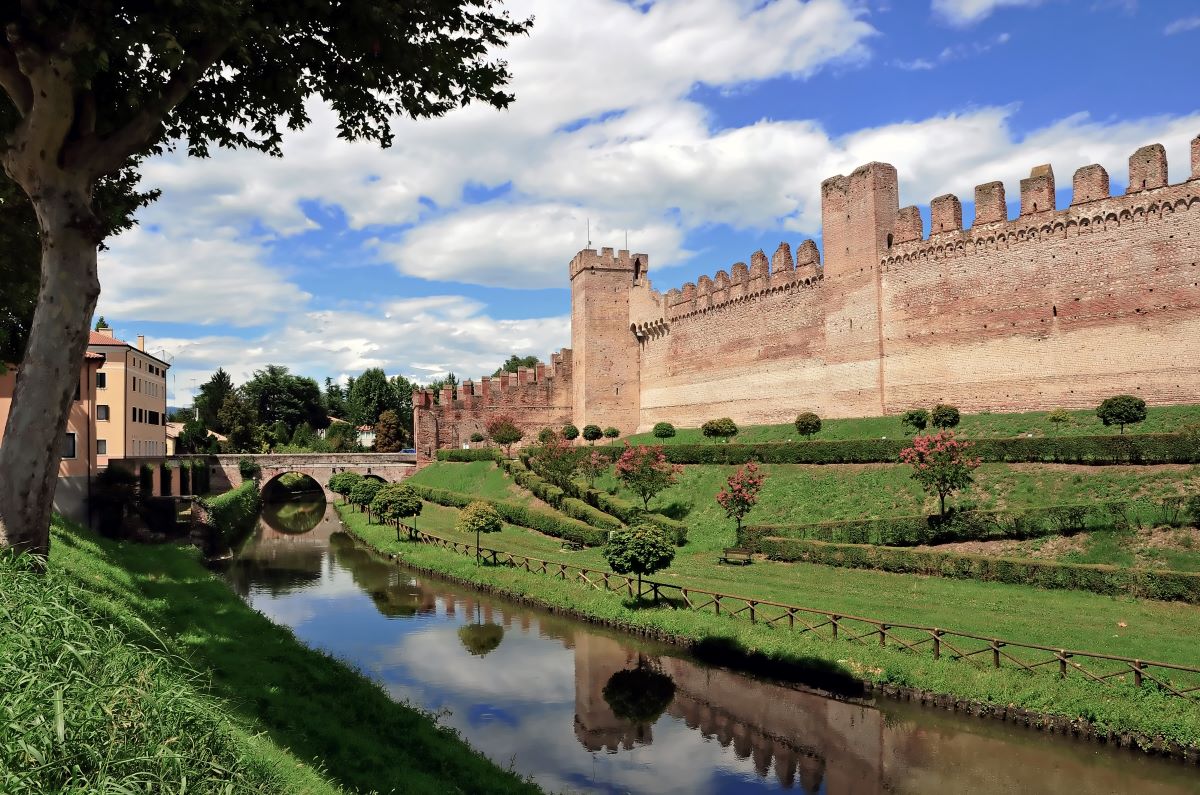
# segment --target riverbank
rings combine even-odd
[[[710,662],[798,681],[836,692],[876,689],[890,695],[901,695],[945,707],[1031,725],[1039,728],[1200,762],[1200,717],[1194,701],[1170,697],[1123,681],[1108,685],[1071,677],[1065,680],[1004,669],[979,668],[949,659],[937,660],[858,642],[828,640],[707,614],[638,606],[618,595],[512,568],[477,567],[473,560],[436,547],[395,540],[395,529],[367,523],[365,515],[337,506],[348,529],[380,553],[399,555],[406,565],[515,600],[621,630],[681,645]]]
[[[107,541],[79,528],[55,520],[49,570],[56,581],[67,583],[72,596],[84,609],[116,628],[126,645],[135,644],[154,650],[174,681],[190,680],[210,707],[208,716],[234,736],[234,753],[241,754],[266,778],[257,779],[255,792],[316,793],[360,791],[533,793],[539,788],[496,766],[427,714],[392,700],[380,687],[342,663],[299,642],[293,634],[247,606],[228,586],[202,566],[194,549],[172,546],[138,546]],[[148,727],[134,724],[120,727],[120,734],[137,733]],[[66,704],[67,731],[72,731],[71,704]],[[52,700],[47,700],[47,719],[53,724]],[[188,790],[205,791],[189,779]],[[175,780],[163,792],[180,786]]]

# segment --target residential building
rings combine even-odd
[[[106,362],[101,354],[88,351],[80,368],[75,394],[69,412],[66,430],[62,442],[62,457],[59,467],[59,476],[54,498],[54,509],[59,513],[81,522],[87,522],[91,480],[98,468],[96,426],[92,418],[96,408],[97,380],[100,366]],[[3,438],[19,373],[17,368],[11,366],[0,377],[0,445],[4,444]]]
[[[104,327],[90,334],[88,351],[105,357],[97,374],[95,422],[98,466],[105,467],[111,459],[162,456],[168,453],[166,430],[167,414],[167,398],[166,375],[169,364],[145,351],[145,337],[139,334],[136,347],[114,336],[111,328]]]

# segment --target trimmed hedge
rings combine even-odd
[[[893,546],[911,546],[981,540],[1024,539],[1130,526],[1133,504],[1122,500],[1082,505],[1054,505],[1018,511],[955,511],[943,516],[914,515],[790,525],[750,525],[743,527],[739,539],[739,545],[753,545],[758,538],[773,537],[841,543]]]
[[[436,451],[436,458],[440,461],[463,463],[479,461],[496,461],[499,457],[497,448],[475,448],[473,449],[440,449]]]
[[[574,495],[569,495],[562,489],[550,483],[517,460],[501,461],[501,466],[512,476],[516,483],[566,515],[584,522],[598,529],[607,531],[622,528],[621,521],[579,499]]]
[[[565,513],[598,528],[609,530],[637,523],[649,523],[666,531],[677,546],[683,546],[687,540],[687,528],[684,524],[658,513],[648,512],[641,507],[575,481],[570,482],[566,491],[546,481],[528,467],[530,460],[528,454],[523,454],[520,460],[504,461],[500,463],[517,483],[548,503],[557,507]],[[569,504],[570,508],[562,507]]]
[[[172,485],[172,468],[166,462],[160,463],[160,496],[173,496]]]
[[[1070,589],[1088,591],[1104,595],[1127,595],[1142,598],[1200,604],[1200,574],[1102,565],[1057,563],[859,544],[841,544],[794,539],[763,537],[757,541],[756,550],[774,560],[798,562],[900,573],[998,582],[1050,589]]]
[[[944,517],[917,515],[790,525],[749,525],[742,528],[738,544],[753,546],[757,538],[770,537],[885,546],[911,546],[969,541],[1010,539],[1019,540],[1048,536],[1069,535],[1079,532],[1149,526],[1188,526],[1200,519],[1200,499],[1179,496],[1173,498],[1105,501],[1086,504],[1068,504],[1045,506],[1017,511],[954,511]]]
[[[237,488],[215,497],[200,500],[208,514],[208,523],[214,530],[221,541],[228,547],[232,547],[242,540],[255,527],[262,504],[256,481],[247,481]]]
[[[472,502],[478,501],[490,503],[506,522],[535,530],[547,535],[591,546],[602,546],[607,540],[607,532],[590,526],[581,521],[506,501],[485,499],[458,492],[410,483],[411,487],[425,500],[449,507],[463,508]]]
[[[1063,463],[1101,465],[1124,464],[1179,464],[1200,463],[1200,436],[1181,434],[1139,434],[1028,438],[968,439],[972,444],[971,453],[986,462],[1026,463]],[[682,444],[661,446],[669,462],[680,464],[720,464],[739,465],[752,461],[771,464],[814,464],[893,463],[898,460],[900,451],[912,444],[908,438],[740,444]],[[611,459],[618,457],[624,448],[610,445],[594,448]]]

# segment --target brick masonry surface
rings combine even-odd
[[[463,446],[496,413],[509,413],[527,429],[527,439],[547,425],[615,425],[625,434],[649,429],[658,420],[693,427],[712,417],[729,416],[742,423],[786,422],[807,409],[826,417],[871,416],[947,401],[969,412],[1091,407],[1107,396],[1128,391],[1154,404],[1197,402],[1200,394],[1200,135],[1191,142],[1190,179],[1169,186],[1165,152],[1159,144],[1142,147],[1130,157],[1128,191],[1110,196],[1109,176],[1100,165],[1083,166],[1073,175],[1070,207],[1055,210],[1055,174],[1049,165],[1036,166],[1020,184],[1020,213],[1009,220],[1003,183],[985,183],[975,189],[976,216],[965,229],[960,198],[945,194],[930,201],[932,233],[926,238],[916,207],[899,208],[897,172],[887,163],[871,163],[822,183],[823,261],[814,241],[754,254],[749,261],[661,293],[650,285],[648,256],[609,249],[580,251],[571,261],[572,347],[554,355],[551,365],[488,384],[464,384],[457,395],[414,394],[417,449],[423,459],[439,448]]]

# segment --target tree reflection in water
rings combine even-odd
[[[662,715],[674,699],[676,690],[674,680],[668,675],[654,668],[641,655],[636,668],[618,670],[612,674],[602,691],[603,697],[616,717],[631,722],[634,726],[638,740],[646,742],[649,729]]]
[[[315,480],[306,476],[299,476],[304,480],[287,481],[288,485],[283,485],[286,475],[269,482],[263,489],[264,504],[261,515],[262,521],[273,530],[287,534],[301,534],[309,532],[319,524],[325,514],[326,502],[320,486]]]
[[[458,635],[465,649],[474,656],[483,657],[497,648],[503,640],[505,631],[503,626],[493,623],[483,623],[480,617],[480,606],[476,602],[476,623],[464,625],[458,629]]]

